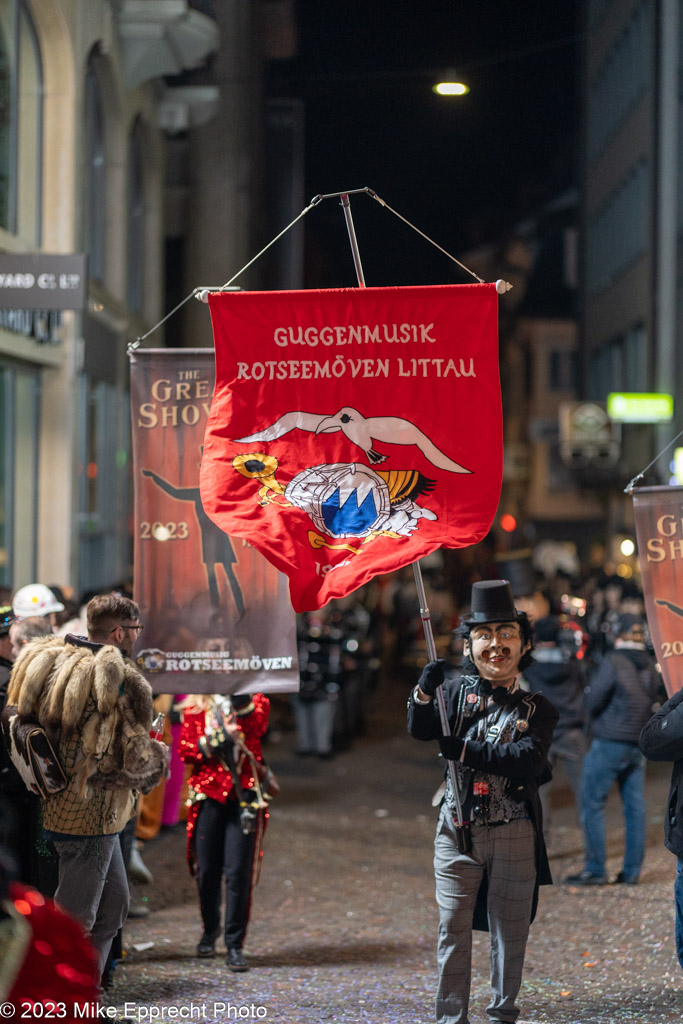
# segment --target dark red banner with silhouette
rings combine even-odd
[[[227,533],[246,538],[289,577],[293,605],[297,611],[314,609],[357,588],[377,574],[398,569],[441,546],[459,547],[477,543],[488,531],[499,502],[502,470],[502,425],[497,339],[497,296],[495,284],[307,291],[214,293],[209,298],[215,338],[217,381],[207,430],[201,476],[202,497],[207,514]]]
[[[648,624],[655,655],[660,667],[667,692],[670,697],[683,686],[683,487],[669,486],[654,486],[633,489],[634,512],[642,585]]]
[[[138,642],[135,657],[156,692],[184,693],[285,692],[298,690],[295,617],[287,597],[287,579],[244,539],[227,536],[205,513],[200,497],[199,475],[205,431],[214,383],[214,354],[212,350],[139,350],[131,356],[131,391],[134,471],[134,562],[135,596],[140,605],[144,630]]]

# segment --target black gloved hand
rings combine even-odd
[[[444,671],[447,663],[443,658],[427,663],[418,681],[418,688],[427,696],[434,697],[439,686],[443,684],[445,676]]]
[[[452,735],[445,737],[441,737],[439,741],[440,749],[443,756],[449,760],[458,760],[463,751],[464,742],[460,737]]]

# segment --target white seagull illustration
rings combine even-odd
[[[387,457],[374,450],[372,441],[403,445],[416,445],[428,460],[436,467],[453,473],[468,473],[472,472],[449,458],[417,427],[409,420],[392,416],[365,417],[352,407],[344,407],[333,415],[322,415],[298,411],[286,413],[263,431],[235,440],[239,443],[272,441],[297,428],[317,434],[342,431],[348,439],[364,451],[371,465],[384,462]]]

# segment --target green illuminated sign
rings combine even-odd
[[[673,396],[669,394],[651,393],[610,393],[607,398],[607,413],[611,420],[629,423],[658,423],[672,420],[674,403]]]

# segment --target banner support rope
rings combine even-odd
[[[414,230],[467,273],[476,279],[478,283],[485,284],[484,280],[390,206],[371,188],[366,187],[359,189],[316,195],[309,203],[295,218],[258,253],[223,285],[217,287],[199,286],[194,289],[157,323],[146,332],[127,345],[127,354],[131,355],[143,342],[187,303],[193,297],[207,304],[209,293],[233,290],[239,290],[239,286],[233,286],[233,282],[239,277],[263,255],[303,217],[323,200],[329,198],[340,198],[344,208],[358,281],[361,288],[365,287],[365,283],[348,200],[349,195],[364,194],[368,195]],[[496,291],[502,295],[513,287],[509,282],[499,279],[496,283]]]
[[[647,472],[659,459],[683,434],[683,429],[655,456],[655,457],[646,467],[629,482],[623,493],[630,495],[638,481],[642,479]]]
[[[412,563],[420,608],[420,615],[423,625],[429,661],[435,661],[437,656],[430,614],[427,603],[421,568],[418,560]],[[350,208],[349,193],[339,193],[344,213],[360,289],[366,287]],[[464,824],[460,792],[454,761],[447,759],[447,764],[455,805],[459,825]],[[437,688],[436,695],[442,733],[447,738],[451,733],[442,685]],[[370,189],[364,189],[360,192],[372,193]]]

